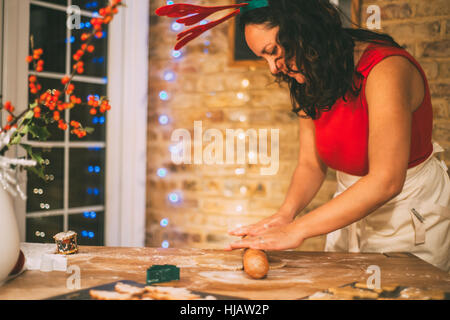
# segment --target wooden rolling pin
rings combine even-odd
[[[259,279],[264,278],[267,274],[269,267],[268,259],[266,253],[262,250],[252,249],[248,248],[244,249],[243,260],[243,264],[244,270],[251,278],[255,279]]]

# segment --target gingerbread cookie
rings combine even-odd
[[[152,298],[156,300],[189,300],[200,299],[201,297],[197,295],[191,293],[188,289],[182,288],[167,287],[153,286],[145,286],[145,292],[144,296]]]
[[[329,292],[338,297],[348,299],[376,299],[380,296],[377,292],[366,290],[361,289],[357,288],[353,288],[349,286],[350,287],[329,288],[328,291]]]
[[[115,291],[97,290],[90,290],[89,293],[92,298],[99,300],[130,300],[134,297],[132,295],[125,293],[120,293]]]
[[[142,288],[118,282],[115,286],[115,291],[120,292],[118,293],[128,294],[132,296],[140,296],[145,293],[145,288]]]

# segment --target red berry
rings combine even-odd
[[[67,130],[68,127],[66,123],[63,123],[65,122],[61,119],[62,120],[59,120],[58,128],[62,130]]]
[[[65,85],[66,84],[70,81],[70,77],[68,76],[64,76],[61,81],[61,83]]]
[[[4,105],[4,108],[7,110],[9,110],[11,106],[12,106],[10,101],[6,101]]]
[[[70,93],[71,95],[75,87],[73,84],[69,84],[67,88],[66,93],[70,95]]]

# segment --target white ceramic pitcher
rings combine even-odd
[[[20,237],[17,222],[15,217],[12,199],[9,193],[0,186],[0,286],[1,286],[15,266],[19,256],[20,250]]]

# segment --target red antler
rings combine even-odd
[[[220,19],[210,22],[207,24],[194,27],[187,30],[178,34],[177,36],[177,40],[179,40],[175,46],[175,50],[179,50],[180,49],[189,42],[197,37],[206,31],[227,20],[238,14],[239,14],[239,10],[235,10],[235,11]]]
[[[182,17],[191,14],[203,14],[207,13],[209,15],[222,10],[234,8],[239,8],[248,5],[248,3],[242,3],[240,4],[229,5],[221,6],[202,6],[187,4],[175,4],[163,6],[157,9],[155,12],[158,16],[166,16],[174,18],[178,17]]]
[[[248,3],[243,3],[239,4],[222,6],[210,6],[210,7],[187,4],[177,4],[169,5],[158,8],[155,12],[158,16],[166,16],[174,18],[186,17],[176,20],[176,22],[189,26],[201,21],[210,15],[216,12],[227,9],[237,8],[238,9],[220,19],[208,23],[204,25],[193,27],[177,35],[177,40],[179,40],[175,46],[175,50],[179,50],[190,41],[194,39],[204,32],[225,21],[235,16],[240,12],[240,8],[248,5]]]

